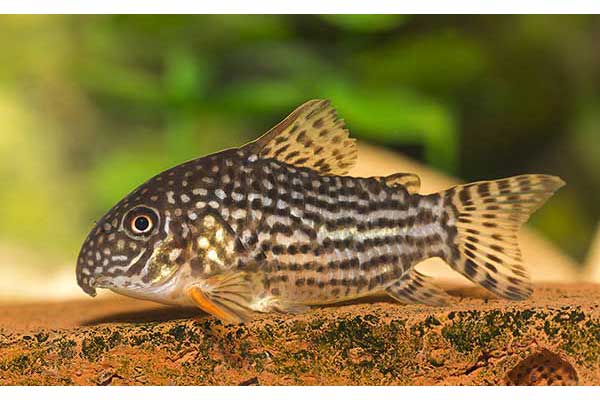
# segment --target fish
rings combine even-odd
[[[94,297],[99,287],[130,297],[181,306],[194,306],[228,323],[244,323],[263,313],[302,313],[312,307],[383,294],[403,304],[417,303],[435,306],[449,304],[451,297],[430,278],[416,270],[417,263],[436,256],[467,278],[503,299],[526,300],[534,291],[517,241],[518,228],[564,183],[558,176],[529,174],[459,185],[433,194],[420,194],[420,179],[416,174],[401,172],[387,176],[357,177],[347,176],[357,159],[357,144],[329,101],[316,99],[303,104],[265,134],[250,143],[180,164],[149,179],[122,199],[96,223],[82,245],[76,267],[77,282],[84,292]]]

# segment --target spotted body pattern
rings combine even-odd
[[[522,300],[530,295],[531,289],[517,243],[516,230],[563,183],[559,178],[543,175],[527,175],[454,187],[444,192],[426,195],[418,194],[420,180],[414,174],[400,173],[385,177],[357,178],[344,176],[356,160],[356,145],[327,101],[313,100],[303,105],[260,139],[238,149],[231,149],[179,165],[152,178],[121,201],[98,222],[82,247],[77,268],[78,282],[87,293],[94,295],[96,287],[105,287],[126,295],[172,304],[195,305],[224,320],[243,321],[251,317],[252,312],[301,311],[311,305],[331,303],[383,292],[402,302],[441,304],[446,301],[446,293],[413,268],[418,262],[431,257],[439,257],[470,279],[500,296]]]

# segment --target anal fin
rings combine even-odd
[[[224,321],[235,323],[245,322],[251,319],[251,311],[250,307],[251,297],[250,283],[246,278],[245,273],[234,273],[230,274],[221,274],[213,276],[198,284],[191,287],[188,291],[189,296],[200,309]]]
[[[437,306],[443,305],[448,302],[449,297],[444,290],[432,283],[432,279],[428,276],[424,275],[413,269],[408,274],[385,289],[386,293],[396,300],[405,303],[419,303]]]

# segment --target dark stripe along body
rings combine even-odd
[[[447,233],[438,218],[442,213],[442,198],[437,194],[429,196],[411,195],[402,187],[390,187],[377,178],[356,178],[340,176],[322,176],[307,168],[296,168],[271,159],[250,162],[243,156],[229,163],[235,166],[224,172],[227,183],[219,187],[224,192],[219,196],[213,195],[211,200],[218,203],[220,212],[247,250],[247,254],[239,259],[239,268],[251,272],[259,272],[266,293],[302,303],[320,303],[358,296],[384,288],[389,283],[400,278],[417,262],[427,257],[438,256],[445,257]]]

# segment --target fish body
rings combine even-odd
[[[345,175],[356,159],[356,146],[328,101],[313,100],[301,106],[274,128],[254,142],[176,166],[150,179],[119,202],[97,223],[82,246],[77,267],[78,284],[91,296],[99,286],[133,297],[178,305],[194,305],[226,321],[246,321],[256,312],[300,312],[312,305],[332,303],[383,292],[402,302],[416,302],[437,305],[447,302],[447,295],[427,277],[414,270],[414,266],[427,258],[440,257],[458,272],[500,296],[515,299],[527,298],[532,291],[516,240],[516,230],[563,182],[558,178],[546,175],[525,175],[458,186],[439,193],[419,195],[419,178],[413,174],[401,173],[385,177],[357,178]]]

